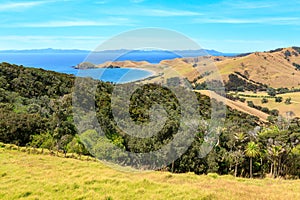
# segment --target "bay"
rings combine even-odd
[[[0,62],[7,62],[13,64],[22,65],[26,67],[40,68],[42,69],[54,71],[61,73],[72,74],[76,76],[82,76],[82,74],[91,74],[95,79],[95,75],[100,75],[96,78],[104,81],[119,83],[123,83],[127,82],[134,81],[146,78],[152,75],[152,72],[144,70],[125,68],[101,69],[96,69],[80,70],[73,68],[78,64],[85,61],[88,57],[88,53],[0,53]],[[150,56],[146,59],[140,56],[134,55],[125,57],[125,56],[115,59],[119,61],[126,60],[132,60],[137,61],[146,60],[149,62],[155,63],[166,57],[158,57],[155,55]],[[97,57],[97,61],[93,62],[95,64],[99,64],[107,61],[116,56],[114,53],[98,56]],[[83,73],[79,73],[79,71],[86,71]]]

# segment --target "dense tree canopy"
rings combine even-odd
[[[264,124],[256,117],[228,108],[224,125],[219,130],[219,136],[211,151],[205,157],[201,157],[201,148],[206,143],[207,127],[211,117],[211,104],[216,102],[203,95],[196,93],[199,104],[196,110],[206,123],[200,124],[194,134],[194,141],[185,153],[168,166],[164,167],[171,171],[179,173],[192,171],[198,174],[209,173],[229,174],[246,177],[263,177],[269,174],[274,177],[282,176],[287,177],[300,177],[300,120],[296,118],[289,122],[285,122],[269,124]],[[77,130],[73,122],[72,105],[72,89],[74,85],[74,76],[61,74],[40,69],[27,68],[6,63],[0,63],[0,141],[24,146],[28,145],[66,152],[76,152],[80,154],[89,154],[85,147],[90,139],[98,134],[91,126],[81,137],[77,137]],[[95,94],[97,119],[109,141],[117,147],[126,151],[139,153],[153,151],[159,149],[170,141],[178,131],[182,109],[175,95],[167,88],[152,84],[148,84],[133,93],[130,100],[129,114],[133,121],[140,124],[149,122],[149,110],[154,104],[159,104],[166,110],[167,119],[162,129],[156,134],[148,138],[140,138],[129,136],[120,129],[114,119],[111,107],[111,98],[114,84],[96,81],[97,89]],[[141,163],[136,163],[128,158],[123,158],[122,164],[134,163],[138,168]],[[95,149],[100,153],[108,152],[106,148],[102,146]],[[88,110],[91,106],[87,101],[83,101],[82,106]],[[168,82],[171,87],[177,80],[173,79]],[[237,90],[237,85],[228,84]],[[148,160],[149,165],[156,160]],[[118,107],[119,111],[124,111],[122,107]],[[230,80],[237,79],[233,75]],[[247,83],[246,87],[253,87]]]

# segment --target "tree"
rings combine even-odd
[[[242,92],[244,92],[244,86],[238,86],[237,89],[237,91]]]
[[[54,138],[53,137],[49,132],[45,132],[40,134],[32,135],[30,145],[31,146],[38,148],[47,149],[52,150],[54,148],[55,144]]]
[[[259,150],[259,146],[254,142],[252,141],[248,143],[245,151],[245,155],[250,158],[250,178],[253,178],[252,165],[252,161],[253,163],[252,159],[257,157],[260,153]]]
[[[284,98],[280,97],[275,97],[275,102],[279,102],[278,103],[282,102],[282,99]]]
[[[238,171],[238,167],[244,160],[244,156],[243,145],[245,142],[245,141],[249,139],[243,132],[236,132],[232,138],[231,136],[227,144],[230,149],[231,150],[227,152],[227,160],[230,164],[229,169],[231,170],[232,163],[234,166],[234,176],[237,177]]]
[[[291,97],[289,97],[285,100],[285,104],[291,104]]]
[[[276,90],[273,88],[268,88],[267,92],[268,94],[269,95],[274,97],[275,95],[276,97]]]
[[[261,101],[262,104],[267,103],[268,103],[268,99],[267,98],[263,98]]]
[[[270,111],[270,114],[274,116],[278,116],[279,115],[279,111],[275,109],[274,109]]]
[[[227,157],[228,161],[233,164],[234,164],[234,176],[237,177],[238,167],[238,166],[244,159],[244,155],[243,150],[242,152],[239,148],[238,150],[228,152]]]
[[[247,104],[248,106],[253,108],[254,106],[254,105],[253,101],[247,101]]]
[[[67,144],[67,152],[70,153],[75,153],[79,155],[80,158],[82,154],[87,154],[88,152],[85,148],[84,144],[81,141],[78,135],[75,135],[72,140],[72,141]]]
[[[245,98],[240,98],[239,100],[244,103],[246,100]]]
[[[285,152],[285,148],[282,147],[284,146],[277,144],[279,145],[274,145],[268,146],[267,153],[268,151],[268,156],[272,163],[271,168],[271,174],[272,174],[275,179],[276,177],[279,173],[280,166],[279,166],[281,163],[281,155]]]

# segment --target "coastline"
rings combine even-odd
[[[114,62],[108,62],[97,65],[96,64],[94,69],[111,69],[115,68],[124,69],[128,69],[141,70],[150,73],[148,76],[138,79],[132,80],[135,81],[142,81],[146,79],[148,79],[152,77],[156,77],[158,76],[160,71],[163,69],[161,65],[149,63],[145,61],[137,61],[139,62],[133,61],[118,61]]]
[[[148,69],[135,68],[131,67],[122,67],[118,68],[115,69],[129,69],[129,71],[132,70],[138,70],[143,71],[151,73],[150,74],[144,77],[136,78],[137,79],[132,79],[129,81],[117,83],[118,84],[130,83],[135,82],[141,82],[150,78],[153,77],[157,76],[158,73],[152,70]],[[106,69],[104,68],[95,68],[98,69]],[[107,69],[109,69],[108,67]]]

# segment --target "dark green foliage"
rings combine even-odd
[[[288,50],[287,49],[284,53],[284,54],[286,58],[291,56],[291,52]]]
[[[201,84],[197,83],[195,85],[195,89],[198,90],[207,90],[207,86],[206,82],[202,82],[204,83],[199,83]]]
[[[174,86],[173,87],[179,86],[181,82],[179,78],[180,77],[173,77],[168,79],[167,80],[167,85],[170,87]]]
[[[254,107],[254,105],[253,101],[247,101],[247,105],[250,107]]]
[[[247,105],[250,107],[254,108],[263,112],[271,115],[278,116],[279,112],[278,110],[274,109],[270,111],[267,107],[262,107],[254,104],[253,101],[247,101]]]
[[[270,115],[277,116],[279,115],[279,111],[275,109],[274,109],[270,111]]]
[[[292,47],[293,49],[299,53],[300,53],[300,47]]]
[[[272,97],[276,96],[276,90],[273,88],[268,88],[267,91],[268,95],[272,96]]]
[[[262,104],[268,103],[268,99],[266,98],[264,98],[261,100]]]
[[[249,76],[249,75],[248,71],[245,71],[244,74],[243,74],[239,72],[233,72],[236,74],[248,80]]]
[[[274,50],[270,50],[269,53],[279,52],[283,50],[283,48],[278,48]]]
[[[267,107],[263,107],[262,106],[261,111],[265,113],[269,113],[270,112],[268,108]]]
[[[74,81],[74,77],[70,75],[60,74],[55,72],[47,71],[41,69],[27,68],[21,66],[11,65],[7,63],[1,63],[0,66],[0,126],[0,141],[8,143],[12,143],[24,146],[37,139],[37,136],[43,136],[38,139],[41,147],[51,139],[55,143],[51,146],[56,146],[58,150],[64,150],[66,141],[66,135],[72,137],[76,134],[76,130],[72,120],[71,95],[72,86]],[[39,146],[36,142],[34,146]],[[50,134],[45,135],[46,132]]]
[[[275,102],[279,102],[278,103],[282,102],[282,99],[284,98],[280,97],[275,97]]]
[[[244,86],[238,86],[237,89],[238,92],[244,92]]]
[[[240,54],[235,57],[244,57],[253,53],[242,53],[244,54]]]
[[[3,109],[0,109],[0,141],[4,142],[5,143],[12,143],[23,146],[27,144],[30,140],[31,135],[42,132],[42,131],[47,129],[47,125],[45,124],[46,120],[45,120],[38,115],[34,114],[25,114],[21,113],[19,114],[12,111],[7,110]]]
[[[225,87],[226,91],[235,91],[244,90],[256,92],[257,91],[264,91],[266,90],[266,86],[260,83],[258,83],[248,80],[248,81],[238,77],[238,75],[234,74],[230,74],[229,76],[229,80],[225,83]]]
[[[277,94],[282,94],[290,92],[291,91],[287,88],[281,88],[283,87],[277,89]]]
[[[70,93],[74,81],[73,76],[69,75],[62,74],[50,71],[42,70],[43,69],[26,68],[21,66],[11,65],[7,63],[0,63],[0,80],[3,89],[7,90],[11,92],[17,92],[20,96],[30,98],[36,97],[40,97],[45,95],[51,97],[58,97]]]
[[[245,98],[239,98],[240,101],[244,103],[246,100]]]
[[[12,143],[24,146],[27,145],[70,153],[89,154],[83,145],[86,138],[81,141],[77,135],[77,131],[73,123],[71,92],[75,77],[37,69],[33,69],[2,63],[0,69],[0,142]],[[209,153],[203,158],[199,156],[200,150],[205,144],[205,137],[208,131],[206,125],[200,125],[195,133],[195,140],[185,153],[167,167],[171,171],[179,173],[184,172],[230,174],[238,176],[249,177],[249,159],[245,154],[247,144],[253,140],[259,147],[260,153],[253,157],[253,175],[263,177],[265,173],[270,173],[270,166],[275,163],[277,167],[273,167],[276,171],[275,176],[284,176],[289,175],[295,177],[300,177],[300,149],[299,145],[300,121],[295,119],[288,128],[270,131],[255,131],[257,126],[262,124],[257,117],[249,115],[227,107],[226,119],[224,123],[224,127],[220,127],[220,137]],[[144,86],[132,93],[129,110],[131,119],[137,123],[149,123],[149,110],[154,102],[163,106],[167,114],[167,119],[162,129],[156,134],[148,138],[137,138],[126,134],[118,127],[114,119],[111,108],[111,97],[114,85],[98,81],[93,81],[97,86],[95,97],[97,118],[108,140],[119,148],[131,152],[143,153],[159,149],[170,141],[178,131],[182,109],[172,91],[166,88],[150,84]],[[202,120],[209,122],[211,117],[211,106],[213,102],[218,108],[221,104],[207,97],[196,93],[199,105],[193,109],[199,113]],[[254,105],[252,101],[247,103],[253,107],[275,115],[280,113],[276,110],[269,110]],[[84,109],[89,110],[91,106],[87,100],[81,102]],[[142,167],[125,157],[122,164],[133,163],[137,166]],[[87,130],[86,135],[92,136],[98,133],[94,130]],[[279,154],[271,154],[273,149],[283,149]],[[82,95],[89,90],[79,90],[78,98]],[[156,159],[146,161],[148,165],[154,164]],[[125,108],[118,107],[120,112]],[[237,98],[243,102],[243,98]]]
[[[285,100],[285,104],[291,104],[291,98],[289,97]]]
[[[293,66],[297,69],[295,70],[300,70],[300,65],[296,63],[293,63]]]

